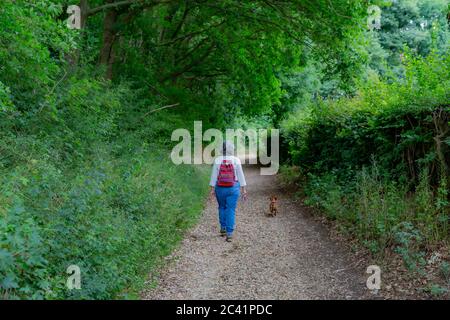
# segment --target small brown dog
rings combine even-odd
[[[277,201],[277,197],[273,195],[270,198],[270,205],[269,212],[270,210],[269,216],[273,217],[277,215],[278,211]]]

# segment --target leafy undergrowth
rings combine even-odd
[[[138,92],[125,85],[114,85],[102,80],[74,77],[67,80],[63,87],[56,89],[54,97],[47,97],[41,110],[25,112],[9,102],[10,108],[0,114],[0,297],[6,299],[94,299],[135,298],[149,271],[157,264],[159,257],[169,254],[182,235],[184,230],[193,223],[201,212],[207,188],[206,171],[200,167],[174,165],[170,158],[170,143],[165,143],[174,127],[182,127],[176,116],[142,116],[143,104],[151,102],[138,97]],[[69,276],[66,271],[70,265],[79,266],[81,273],[81,290],[68,290],[66,283]]]
[[[323,177],[306,177],[300,173],[300,168],[284,166],[281,171],[281,178],[286,187],[296,191],[296,196],[302,199],[304,204],[312,209],[313,215],[332,229],[335,236],[347,242],[359,257],[368,263],[380,265],[382,269],[382,289],[380,293],[384,298],[449,298],[450,280],[449,276],[450,250],[448,235],[448,224],[444,221],[448,216],[448,209],[439,208],[439,199],[434,199],[431,190],[423,177],[421,187],[413,195],[388,182],[381,182],[376,174],[376,165],[371,172],[362,171],[352,185],[338,184],[331,176]]]
[[[114,145],[97,145],[91,155],[74,168],[62,168],[49,154],[28,152],[19,165],[9,169],[1,168],[0,218],[0,271],[3,276],[0,291],[3,298],[13,299],[17,298],[54,299],[65,298],[88,299],[130,298],[160,257],[168,254],[181,237],[183,230],[193,223],[201,211],[205,187],[205,171],[201,168],[174,166],[168,157],[169,153],[144,147],[131,153],[117,152]],[[81,290],[66,290],[67,275],[66,270],[69,265],[78,265],[81,270]],[[31,138],[21,141],[25,144],[39,144]],[[3,140],[1,148],[16,141],[17,137],[10,141]],[[22,146],[14,145],[15,151]]]
[[[284,123],[283,131],[285,143],[288,147],[290,167],[284,168],[284,179],[300,188],[305,198],[305,204],[315,208],[335,223],[341,233],[356,240],[377,260],[402,261],[402,265],[390,268],[405,272],[405,278],[414,278],[415,289],[435,297],[449,296],[450,284],[448,276],[450,217],[450,162],[450,111],[448,91],[449,85],[449,55],[433,54],[425,58],[408,57],[406,68],[406,78],[392,83],[379,81],[362,87],[356,97],[330,101],[323,101],[308,109],[303,110]]]

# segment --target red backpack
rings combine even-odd
[[[217,186],[226,187],[230,187],[234,186],[235,182],[235,174],[234,167],[231,161],[227,160],[223,160],[223,161],[220,166],[219,172],[217,180]]]

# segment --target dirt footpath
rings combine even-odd
[[[198,225],[188,232],[180,247],[169,257],[166,268],[161,271],[158,287],[144,291],[142,295],[142,299],[358,299],[371,298],[365,284],[368,277],[361,268],[354,268],[354,263],[349,252],[332,241],[324,227],[307,216],[296,202],[282,191],[274,176],[260,176],[258,167],[245,167],[249,196],[246,202],[240,201],[237,212],[235,236],[232,243],[227,243],[224,238],[219,236],[219,232],[216,201],[209,201]],[[277,217],[271,218],[266,216],[269,206],[269,197],[273,194],[277,195],[279,200],[279,213]]]

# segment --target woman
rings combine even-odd
[[[247,192],[245,187],[246,183],[240,159],[234,156],[234,145],[228,141],[224,141],[222,149],[222,156],[220,156],[215,159],[212,171],[210,183],[211,189],[210,196],[213,197],[215,193],[219,208],[220,233],[222,237],[226,235],[226,241],[231,243],[235,224],[235,212],[241,189],[245,201]]]

